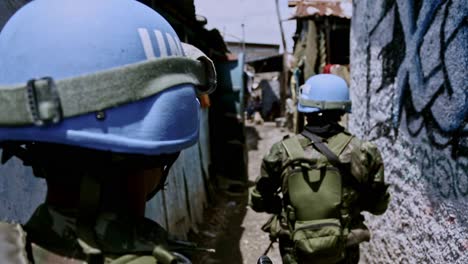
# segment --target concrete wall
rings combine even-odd
[[[468,33],[467,24],[468,0],[421,0],[417,1],[397,0],[364,0],[354,2],[351,41],[351,83],[353,107],[349,128],[355,133],[378,144],[385,160],[387,181],[391,184],[392,202],[384,217],[368,217],[373,233],[372,242],[362,246],[363,263],[468,263],[468,101]]]

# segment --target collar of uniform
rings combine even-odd
[[[53,207],[42,203],[36,210],[24,227],[27,233],[28,242],[29,241],[38,245],[42,248],[60,255],[67,256],[80,259],[84,259],[85,257],[77,241],[76,230],[76,218],[72,216],[77,214],[71,211],[61,213]]]
[[[337,123],[328,123],[330,124],[322,125],[308,125],[304,128],[312,133],[313,133],[322,138],[325,140],[335,135],[344,131],[346,129]]]
[[[94,228],[98,244],[105,255],[115,256],[133,253],[147,253],[151,254],[156,245],[167,247],[167,232],[157,223],[145,218],[134,220],[124,216],[119,216],[112,213],[101,213],[98,217]],[[76,210],[64,211],[44,203],[37,209],[25,226],[30,241],[37,244],[45,249],[61,255],[81,259],[85,259],[82,249],[77,241]]]

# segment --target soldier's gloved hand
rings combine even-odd
[[[282,210],[282,201],[280,197],[276,195],[264,199],[265,208],[267,213],[274,214],[280,214]]]

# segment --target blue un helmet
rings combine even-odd
[[[311,77],[301,86],[298,105],[298,111],[304,113],[309,113],[330,110],[341,110],[350,113],[351,111],[351,102],[349,96],[349,89],[344,79],[336,75],[330,74],[319,74]]]
[[[31,141],[55,143],[114,152],[153,155],[177,152],[192,145],[198,140],[199,114],[199,104],[196,94],[212,92],[215,86],[215,72],[211,61],[199,50],[181,42],[173,29],[166,20],[152,9],[134,0],[108,0],[104,1],[86,0],[36,0],[21,8],[8,22],[0,34],[0,141],[11,141],[26,142]]]

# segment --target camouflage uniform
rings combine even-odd
[[[65,211],[43,203],[35,212],[23,228],[19,225],[0,223],[0,230],[6,238],[0,241],[0,260],[10,263],[28,263],[32,260],[36,264],[49,263],[62,263],[66,264],[102,262],[103,257],[105,263],[128,263],[137,264],[174,263],[176,258],[169,250],[172,246],[169,241],[167,232],[155,222],[144,218],[137,221],[110,213],[101,213],[97,218],[95,227],[96,241],[103,253],[98,260],[89,259],[89,254],[85,254],[85,250],[78,240],[77,233],[78,225],[76,216],[77,210]]]
[[[376,215],[384,213],[387,208],[390,197],[384,179],[384,167],[380,153],[374,144],[352,137],[349,143],[339,155],[339,159],[350,171],[353,176],[358,179],[362,186],[359,192],[344,181],[343,202],[348,204],[351,209],[351,219],[350,228],[362,228],[368,230],[363,223],[364,218],[359,212],[366,211]],[[277,194],[279,189],[283,186],[282,172],[283,166],[288,158],[286,151],[281,141],[274,144],[267,155],[263,159],[260,176],[257,178],[255,187],[250,190],[250,205],[256,212],[265,212],[278,215],[280,231],[271,229],[271,223],[264,226],[264,231],[277,233],[271,235],[273,239],[279,239],[281,253],[284,263],[296,263],[293,252],[293,244],[290,238],[283,202]],[[313,148],[311,140],[301,135],[297,135],[299,141],[305,152],[306,157],[318,159],[325,158],[322,154]],[[346,259],[340,263],[357,263],[359,259],[359,245],[347,248]],[[340,133],[344,133],[350,136],[349,132],[343,131],[334,135],[322,136],[325,142],[331,141]]]

